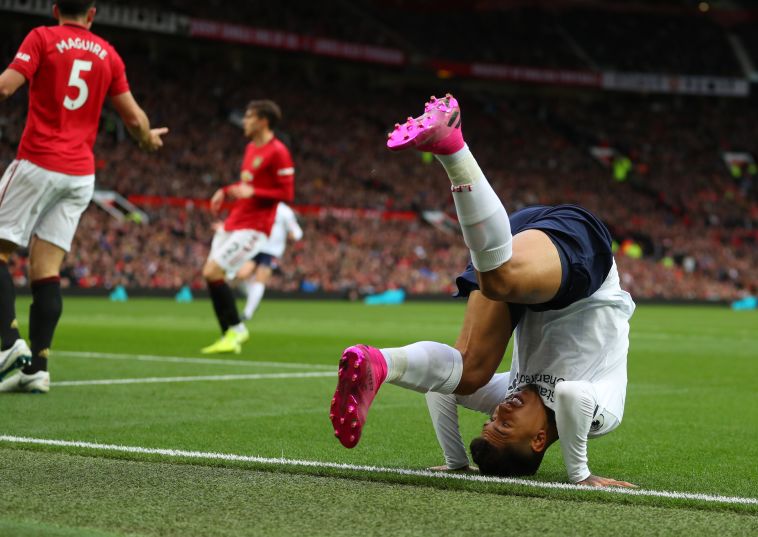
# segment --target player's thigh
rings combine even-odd
[[[472,291],[469,297],[461,331],[455,345],[463,357],[463,374],[456,393],[462,395],[470,394],[488,383],[495,373],[501,362],[513,330],[510,308],[506,302],[490,300],[479,291]]]
[[[497,269],[479,274],[479,282],[483,293],[492,299],[521,304],[538,304],[550,301],[559,291],[562,279],[561,257],[556,246],[545,232],[535,229],[530,229],[513,236],[513,254],[511,259]]]
[[[252,230],[235,230],[224,232],[226,237],[220,238],[217,243],[214,236],[214,242],[209,259],[221,268],[226,273],[232,272],[237,273],[244,264],[258,253],[266,240],[266,235],[260,231]]]
[[[246,280],[252,276],[255,272],[257,267],[257,263],[253,260],[247,260],[245,262],[237,273],[236,277],[240,280]]]
[[[93,197],[95,180],[94,176],[65,176],[61,174],[54,183],[57,193],[55,201],[51,203],[40,217],[33,231],[34,236],[66,252],[70,251],[72,242],[82,215],[89,205]],[[52,254],[56,249],[46,248],[41,250],[45,259],[58,257]],[[38,260],[43,263],[43,258]]]
[[[40,168],[25,160],[16,160],[8,167],[0,181],[0,239],[24,247],[28,245],[33,231],[42,215],[46,212],[51,203],[55,201],[56,190],[53,184],[55,175],[60,175]]]
[[[66,251],[57,245],[40,238],[36,235],[31,238],[29,261],[29,277],[32,282],[46,278],[54,277],[59,275],[61,265],[66,254]]]
[[[273,270],[271,265],[260,265],[257,269],[255,273],[255,278],[258,283],[267,284],[271,277]]]

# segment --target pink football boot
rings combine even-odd
[[[387,147],[391,150],[398,151],[409,147],[413,147],[420,151],[428,152],[445,155],[454,153],[463,148],[464,144],[461,128],[461,114],[457,100],[449,92],[442,100],[432,96],[429,102],[425,103],[424,113],[416,118],[409,117],[405,124],[395,124],[395,130],[388,134]]]
[[[346,448],[353,448],[359,442],[368,411],[370,406],[387,375],[387,366],[384,358],[378,349],[364,345],[357,345],[345,349],[340,360],[337,389],[331,402],[330,417],[334,430],[334,434]]]

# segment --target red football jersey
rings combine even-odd
[[[25,159],[45,169],[71,175],[89,175],[95,172],[93,149],[104,99],[108,96],[115,96],[129,91],[123,60],[110,44],[83,27],[72,24],[35,28],[26,37],[9,67],[23,75],[29,83],[29,107],[26,125],[17,154],[17,159]]]
[[[290,202],[294,199],[294,165],[288,149],[278,138],[274,138],[260,148],[251,142],[247,145],[241,168],[240,182],[253,185],[254,193],[251,198],[236,200],[224,225],[225,230],[251,229],[261,231],[269,235],[274,223],[279,201]]]

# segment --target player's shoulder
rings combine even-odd
[[[42,25],[32,28],[27,34],[27,39],[31,38],[46,39],[54,35],[53,31],[57,26],[53,26]]]
[[[56,26],[45,25],[41,25],[33,28],[28,32],[28,34],[32,34],[47,33],[53,30]]]

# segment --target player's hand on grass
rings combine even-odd
[[[446,465],[442,465],[428,468],[428,470],[436,472],[464,473],[479,473],[478,467],[468,465],[460,468],[451,469]]]
[[[612,486],[632,488],[637,488],[637,485],[628,482],[616,480],[615,479],[591,475],[586,479],[576,484],[597,487],[601,487]]]
[[[169,129],[165,127],[155,128],[150,130],[147,137],[140,142],[140,148],[148,152],[152,152],[157,150],[163,146],[163,141],[161,137],[169,132]]]
[[[218,214],[224,201],[225,197],[225,193],[223,189],[218,189],[213,195],[210,201],[210,209],[213,214]]]
[[[243,183],[238,183],[240,184],[235,184],[227,188],[227,193],[232,197],[239,199],[245,199],[249,198],[253,196],[254,190],[253,186]]]

